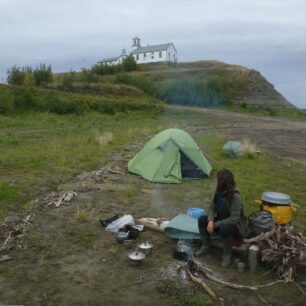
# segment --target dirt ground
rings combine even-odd
[[[242,113],[229,112],[220,110],[174,106],[173,108],[182,110],[193,110],[203,114],[203,122],[201,125],[197,125],[187,128],[191,133],[198,133],[206,131],[216,131],[221,134],[230,136],[234,139],[242,140],[248,138],[261,148],[265,148],[279,156],[289,159],[296,160],[306,164],[306,122],[299,121],[283,118],[276,118],[269,116],[261,116]]]
[[[158,233],[147,230],[142,233],[137,243],[147,240],[154,244],[154,252],[141,267],[130,267],[127,262],[127,254],[130,250],[121,244],[117,244],[114,233],[106,232],[97,219],[109,217],[117,213],[121,214],[128,213],[136,217],[172,217],[183,211],[188,207],[196,207],[203,204],[201,192],[201,181],[187,181],[179,187],[181,192],[177,192],[178,185],[152,184],[126,172],[126,163],[142,146],[146,139],[135,139],[134,145],[127,146],[120,151],[109,153],[107,166],[125,174],[114,174],[101,177],[93,173],[83,174],[60,186],[58,190],[73,190],[79,195],[70,203],[56,208],[42,205],[42,201],[38,200],[25,235],[19,239],[23,241],[21,250],[15,248],[7,252],[13,259],[0,264],[0,304],[43,305],[209,305],[209,299],[198,290],[190,294],[183,289],[171,294],[157,291],[156,287],[163,281],[161,271],[173,263],[172,252],[177,242]],[[213,110],[193,109],[203,114],[203,121],[191,124],[186,128],[192,135],[211,130],[240,139],[249,137],[260,147],[266,148],[280,156],[306,163],[306,123],[268,117],[263,117]],[[225,270],[219,267],[220,251],[215,249],[214,256],[206,262],[227,281],[250,284],[268,283],[275,277],[262,269],[255,275],[249,272],[239,275],[233,269]],[[293,302],[297,305],[305,305],[298,288],[293,285],[279,283],[260,292],[265,299],[274,305],[285,305]],[[225,299],[225,305],[259,305],[264,304],[257,295],[219,287],[214,290]],[[203,200],[208,206],[208,198]]]

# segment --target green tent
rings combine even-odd
[[[204,156],[196,143],[190,135],[184,131],[179,129],[167,129],[154,136],[128,164],[128,170],[133,173],[139,175],[152,182],[171,183],[181,183],[183,178],[204,178],[209,176],[212,168],[211,166]]]

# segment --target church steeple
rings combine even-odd
[[[140,48],[141,47],[140,42],[140,38],[136,37],[133,38],[133,43],[132,47],[134,50]]]

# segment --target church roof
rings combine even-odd
[[[149,52],[153,52],[166,50],[172,45],[174,48],[175,49],[174,45],[171,43],[168,43],[164,44],[154,45],[143,47],[141,47],[136,49],[131,52],[132,54],[136,54]]]
[[[103,59],[100,61],[99,62],[99,63],[103,63],[117,61],[122,55],[122,54],[116,57],[114,57]]]

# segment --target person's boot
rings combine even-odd
[[[200,233],[202,242],[202,244],[201,248],[197,251],[196,250],[195,254],[197,257],[201,256],[205,256],[209,254],[210,254],[210,239],[208,235],[206,234]]]
[[[222,239],[223,251],[221,266],[221,267],[226,268],[230,267],[232,262],[232,242],[233,238],[231,237],[227,237]]]

